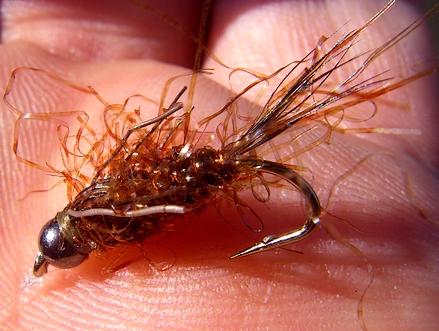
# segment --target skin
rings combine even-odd
[[[334,134],[330,145],[324,144],[303,156],[299,161],[314,173],[313,186],[325,207],[332,190],[329,212],[353,225],[326,214],[314,235],[290,247],[303,255],[286,250],[276,250],[236,260],[227,260],[230,256],[268,235],[298,227],[303,221],[303,214],[296,203],[292,220],[290,211],[281,214],[282,208],[271,208],[264,233],[252,234],[242,223],[233,207],[221,206],[221,215],[213,208],[207,209],[178,231],[163,238],[150,256],[153,261],[172,261],[173,251],[177,261],[168,271],[158,271],[143,260],[104,277],[99,272],[108,262],[92,257],[76,269],[51,271],[29,288],[20,288],[37,252],[37,235],[42,225],[67,204],[64,185],[60,185],[48,192],[27,195],[30,191],[48,188],[58,180],[17,161],[11,148],[16,114],[1,104],[2,178],[0,248],[2,259],[0,273],[1,327],[5,329],[85,330],[92,329],[183,329],[236,330],[240,329],[313,330],[361,329],[363,321],[368,330],[427,330],[439,324],[439,287],[437,283],[438,229],[438,182],[437,103],[437,76],[432,75],[380,98],[379,113],[365,127],[422,129],[422,135]],[[45,69],[81,86],[91,85],[108,103],[121,103],[131,94],[140,93],[158,100],[166,79],[190,70],[196,46],[177,29],[165,24],[157,27],[156,16],[134,5],[116,2],[80,1],[70,6],[52,1],[4,1],[1,83],[3,89],[13,69],[24,66]],[[328,35],[348,21],[342,32],[357,28],[384,6],[385,2],[361,2],[352,7],[349,1],[242,2],[238,5],[220,1],[213,5],[207,47],[231,67],[243,67],[267,73],[303,56],[314,47],[323,34]],[[92,96],[80,93],[56,80],[43,78],[34,72],[11,95],[22,110],[38,108],[48,111],[84,110],[91,116],[89,125],[97,124],[103,106]],[[370,73],[379,73],[391,67],[391,76],[407,77],[416,72],[416,64],[425,69],[434,60],[427,31],[420,27],[413,36],[379,58]],[[28,122],[21,130],[22,155],[62,168],[55,127]],[[197,120],[220,108],[229,96],[228,71],[208,57],[202,67],[217,67],[214,76],[199,78],[194,102]],[[398,2],[365,33],[360,48],[367,50],[382,44],[418,17],[419,13],[407,3]],[[163,5],[160,9],[196,34],[201,5],[195,2],[187,12],[175,5]],[[231,80],[236,91],[248,83],[248,77],[237,75]],[[362,321],[357,315],[359,302],[372,278],[368,268],[373,270],[374,279],[364,296]],[[173,85],[166,102],[170,102],[187,79]],[[74,117],[64,119],[73,126],[76,122]],[[345,239],[359,249],[348,248]],[[330,229],[332,224],[340,236]]]

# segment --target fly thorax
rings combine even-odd
[[[225,160],[222,153],[219,151],[209,147],[203,147],[194,152],[192,166],[193,164],[194,171],[199,181],[208,186],[213,186],[218,188],[222,187],[227,184],[230,180],[232,176],[233,170]]]

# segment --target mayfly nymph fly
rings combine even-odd
[[[109,135],[116,143],[105,161],[98,165],[92,180],[64,209],[42,227],[39,237],[39,250],[33,270],[34,275],[39,277],[46,273],[48,265],[66,269],[78,266],[92,253],[104,252],[108,249],[132,243],[140,243],[150,236],[171,229],[176,218],[200,210],[210,204],[222,191],[231,198],[235,189],[267,174],[286,182],[301,194],[306,203],[306,220],[300,228],[277,235],[267,236],[260,242],[232,256],[239,257],[275,248],[298,241],[311,234],[320,221],[322,209],[317,195],[309,182],[287,164],[266,160],[258,155],[258,149],[288,130],[310,120],[323,123],[331,133],[337,126],[325,120],[329,117],[340,114],[349,108],[375,98],[431,73],[429,69],[395,83],[389,78],[375,76],[356,81],[373,61],[435,14],[435,7],[396,36],[378,48],[362,54],[350,55],[350,49],[358,40],[359,35],[389,8],[389,4],[361,27],[343,36],[327,52],[322,52],[319,45],[300,61],[292,63],[285,68],[289,70],[256,117],[224,138],[221,148],[196,145],[183,128],[189,127],[190,115],[175,116],[184,107],[180,99],[184,92],[185,87],[158,117],[130,126],[121,138]],[[328,90],[322,88],[333,73],[362,56],[366,57],[360,66]],[[198,123],[197,127],[201,127],[221,114],[227,113],[234,102],[247,91],[250,87],[233,98],[221,109]],[[174,136],[183,132],[185,136],[181,144],[174,143]],[[7,98],[14,76],[14,72],[5,94],[5,100],[11,108]],[[307,67],[299,72],[297,68],[305,63]],[[277,76],[280,70],[269,77]],[[271,186],[266,180],[264,185]]]

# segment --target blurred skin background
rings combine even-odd
[[[92,258],[78,268],[67,271],[55,269],[30,288],[22,290],[20,285],[32,264],[37,250],[37,235],[41,226],[67,203],[63,184],[48,192],[28,195],[25,200],[18,200],[33,190],[45,189],[58,180],[18,162],[12,152],[12,139],[16,116],[2,105],[1,142],[2,195],[0,236],[2,312],[0,326],[5,329],[79,329],[83,330],[136,329],[202,329],[353,330],[362,328],[357,315],[358,303],[371,277],[363,260],[321,231],[292,247],[304,255],[281,250],[231,262],[226,258],[262,236],[247,238],[228,225],[212,207],[176,234],[171,234],[162,244],[177,253],[177,264],[166,272],[155,271],[145,260],[104,278],[99,272],[107,262]],[[166,80],[191,68],[195,49],[192,41],[151,13],[124,1],[3,1],[3,43],[0,53],[2,90],[6,87],[12,70],[23,65],[46,69],[82,86],[92,85],[108,102],[122,102],[130,94],[141,93],[157,99]],[[340,185],[344,193],[335,197],[334,213],[361,228],[361,233],[342,222],[336,223],[343,236],[348,237],[370,260],[375,270],[375,281],[365,297],[364,314],[368,330],[426,330],[438,324],[439,292],[437,283],[438,225],[426,222],[407,199],[399,165],[388,158],[376,157]],[[351,19],[347,30],[358,27],[385,5],[385,1],[361,1],[352,6],[350,1],[283,1],[233,2],[219,1],[214,4],[207,45],[225,62],[271,72],[287,61],[299,58],[315,46],[320,36],[329,34]],[[411,175],[415,201],[432,221],[438,220],[437,175],[437,119],[436,77],[431,76],[391,95],[389,101],[401,100],[414,108],[414,118],[407,120],[405,113],[383,106],[381,112],[389,115],[388,127],[423,127],[422,137],[396,137],[378,136],[364,139],[350,135],[334,137],[331,146],[324,146],[307,159],[313,166],[316,188],[324,200],[336,179],[364,156],[389,150]],[[30,77],[13,96],[21,110],[44,104],[48,111],[78,109],[97,110],[90,122],[98,121],[102,106],[97,100],[79,95],[58,82],[35,75]],[[366,32],[379,45],[415,19],[431,6],[431,2],[400,1]],[[200,77],[195,104],[201,118],[221,107],[229,96],[227,71],[219,67],[210,79]],[[24,130],[22,152],[48,162],[59,159],[58,141],[45,127],[34,124]],[[383,70],[400,66],[400,61],[437,60],[437,54],[429,48],[432,40],[420,28],[416,37],[382,59]],[[151,3],[197,34],[201,3]],[[274,211],[272,217],[288,225],[290,220]],[[262,33],[253,40],[251,32],[261,27]],[[266,45],[242,50],[241,44]],[[279,225],[275,225],[264,234],[277,233]],[[206,59],[203,67],[216,66],[214,61]],[[169,94],[170,99],[181,87],[178,83]],[[400,70],[413,73],[406,65]],[[371,49],[368,38],[365,42],[366,49]],[[438,26],[436,19],[428,23]],[[232,225],[239,227],[239,220]]]
[[[427,23],[434,39],[435,47],[437,52],[439,52],[439,22],[436,20],[432,20]],[[437,2],[433,0],[415,1],[416,0],[412,1],[412,4],[417,6],[419,10],[419,11],[424,12],[428,10],[430,8],[437,3]]]

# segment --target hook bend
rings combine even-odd
[[[230,259],[241,257],[272,249],[278,247],[295,242],[299,241],[311,234],[320,220],[321,212],[321,206],[317,195],[309,183],[300,175],[291,169],[279,163],[264,160],[249,159],[245,160],[239,160],[235,161],[235,166],[241,171],[254,171],[270,173],[285,180],[295,187],[302,195],[306,201],[308,210],[306,222],[300,228],[278,235],[270,235],[266,237],[261,241],[246,249],[230,257]]]

